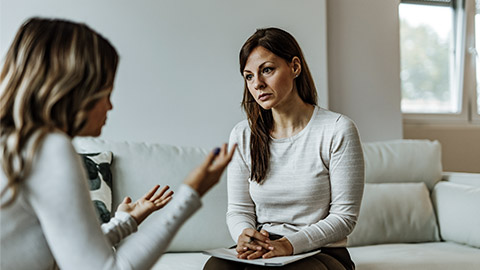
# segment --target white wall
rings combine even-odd
[[[327,0],[328,66],[329,94],[329,108],[333,110],[347,115],[355,121],[360,132],[361,139],[367,142],[402,138],[402,117],[400,107],[401,98],[400,81],[400,61],[398,8],[399,0]]]
[[[122,0],[87,0],[77,1],[55,0],[0,0],[0,52],[2,59],[19,26],[29,17],[36,15],[60,17],[85,22],[112,41],[122,56],[113,96],[114,110],[109,113],[107,124],[101,137],[120,141],[125,140],[157,142],[172,144],[211,147],[227,141],[230,130],[239,121],[245,118],[240,106],[243,89],[243,82],[238,69],[238,51],[246,39],[259,27],[275,26],[285,29],[294,35],[301,44],[317,85],[321,105],[327,107],[326,22],[325,0],[261,0],[228,1],[220,0],[144,0],[140,1]]]

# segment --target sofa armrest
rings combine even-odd
[[[480,248],[480,186],[475,186],[442,181],[435,186],[432,193],[432,201],[436,212],[442,240],[450,241],[475,247]]]
[[[480,187],[480,173],[473,173],[453,172],[443,172],[442,175],[442,180],[447,181],[454,183],[476,186]]]

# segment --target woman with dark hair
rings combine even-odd
[[[179,228],[201,205],[200,197],[216,183],[232,157],[235,147],[228,153],[226,144],[210,153],[202,164],[188,176],[171,201],[171,193],[166,193],[166,187],[157,194],[158,185],[133,204],[127,196],[117,210],[124,213],[102,231],[90,200],[86,173],[80,158],[73,148],[71,141],[74,136],[99,136],[106,119],[107,112],[113,108],[110,99],[118,62],[117,52],[107,40],[86,25],[63,20],[32,18],[22,25],[7,53],[5,62],[0,75],[0,148],[1,152],[0,193],[0,269],[6,269],[123,269],[149,269],[163,253]],[[149,215],[169,202],[172,207],[165,209],[166,213],[152,216],[153,222],[145,225],[136,233],[123,240],[122,244],[115,249],[111,246],[136,231],[138,225]]]
[[[349,118],[317,106],[317,95],[313,80],[302,52],[293,36],[278,28],[258,29],[244,44],[240,52],[240,71],[244,78],[245,84],[242,104],[248,119],[237,124],[230,134],[230,144],[238,143],[238,150],[228,168],[228,202],[227,223],[232,237],[237,243],[238,258],[250,260],[297,254],[320,249],[320,253],[285,266],[281,269],[355,269],[346,248],[347,236],[354,228],[358,215],[364,187],[364,165],[362,149],[357,129]],[[212,258],[206,264],[205,269],[254,269],[262,267]]]

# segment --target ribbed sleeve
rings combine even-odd
[[[250,196],[249,189],[250,166],[249,149],[249,134],[246,134],[248,125],[246,120],[235,127],[231,133],[229,142],[229,146],[238,143],[238,147],[227,169],[227,184],[228,200],[227,223],[232,239],[237,242],[238,237],[245,228],[256,228],[257,220],[256,221],[255,205]],[[244,159],[248,156],[248,160]]]
[[[107,238],[113,247],[119,243],[119,242],[129,235],[137,231],[137,224],[131,215],[125,212],[119,211],[116,212],[114,217],[111,218],[109,222],[101,225],[102,230],[104,234]]]

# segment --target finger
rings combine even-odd
[[[228,153],[228,146],[225,142],[224,144],[222,144],[220,152],[221,156],[226,156]]]
[[[155,185],[152,189],[143,196],[144,199],[149,200],[151,200],[149,199],[153,196],[160,186],[159,185]]]
[[[122,202],[124,204],[132,203],[130,202],[132,201],[131,198],[128,196],[124,198]]]
[[[172,200],[172,197],[170,197],[165,199],[164,199],[160,201],[157,203],[155,203],[155,205],[160,207],[161,208],[167,204]]]
[[[238,147],[238,144],[234,144],[230,151],[230,152],[227,153],[226,151],[226,157],[227,163],[231,161],[231,159],[232,159],[237,147]]]
[[[275,250],[271,250],[263,255],[262,258],[266,259],[269,258],[277,257],[278,256],[276,250],[274,249]]]
[[[173,198],[173,191],[170,191],[165,195],[160,198],[158,198],[155,200],[150,200],[156,205],[162,204],[165,205]]]
[[[239,253],[249,250],[249,247],[246,246],[252,242],[252,238],[244,234],[250,230],[254,230],[255,229],[247,228],[249,229],[244,229],[244,230],[240,236],[239,235],[237,244],[236,248],[236,251]]]
[[[248,250],[240,254],[237,254],[237,258],[244,259],[245,259],[251,254],[255,252],[256,251]]]
[[[228,146],[225,142],[224,145],[223,143],[220,150],[220,154],[217,157],[218,160],[222,162],[221,163],[225,162],[225,160],[228,155]]]
[[[268,238],[269,237],[267,237],[256,230],[251,228],[249,228],[244,230],[241,236],[241,239],[238,240],[242,240],[248,243],[249,243],[255,240],[262,242],[267,242]]]
[[[237,245],[244,245],[245,243],[249,243],[253,240],[251,236],[256,232],[256,230],[252,228],[245,228],[239,236],[237,241]]]
[[[232,159],[235,151],[237,147],[237,144],[234,144],[234,145],[230,151],[231,152],[227,152],[228,148],[228,145],[226,144],[225,143],[222,147],[223,151],[221,156],[216,164],[219,167],[225,168]]]
[[[261,250],[262,248],[263,247],[259,245],[254,241],[250,242],[246,242],[242,245],[245,247],[247,247],[247,249],[257,251],[257,250]]]
[[[163,199],[167,199],[173,196],[174,192],[173,191],[169,191],[168,193],[164,195],[160,198],[158,199],[162,199],[163,201]]]
[[[252,240],[251,234],[252,235],[255,233],[253,232],[245,231],[239,236],[239,240],[246,243],[250,243]]]
[[[214,151],[215,156],[214,160],[222,160],[225,156],[227,152],[227,144],[223,143],[220,147],[215,148]]]
[[[267,238],[270,234],[268,232],[263,229],[262,230],[261,228],[260,233],[266,236]]]
[[[243,245],[237,245],[236,250],[238,254],[243,253],[249,250],[248,247],[247,247]]]
[[[241,243],[242,247],[246,247],[247,249],[254,250],[262,250],[263,248],[268,249],[269,245],[268,244],[263,242],[259,242],[258,240],[255,240],[255,238],[246,236],[247,235],[243,235],[241,241]]]
[[[216,148],[208,154],[201,166],[206,167],[210,166],[213,162],[215,158],[218,154],[218,148]]]
[[[256,240],[254,241],[252,241],[251,244],[253,248],[250,249],[258,250],[265,249],[265,250],[269,250],[271,247],[271,245],[269,243],[263,242]]]
[[[262,255],[263,255],[267,252],[264,250],[259,250],[261,251],[257,251],[247,256],[248,261],[249,260],[256,259],[262,257]]]
[[[250,231],[246,232],[246,235],[250,237],[254,238],[254,240],[257,240],[263,242],[267,242],[267,240],[269,240],[268,236],[266,236],[263,234],[255,230]]]
[[[165,186],[158,192],[153,195],[150,199],[151,201],[155,201],[162,197],[164,194],[169,188],[169,186],[167,185]]]

